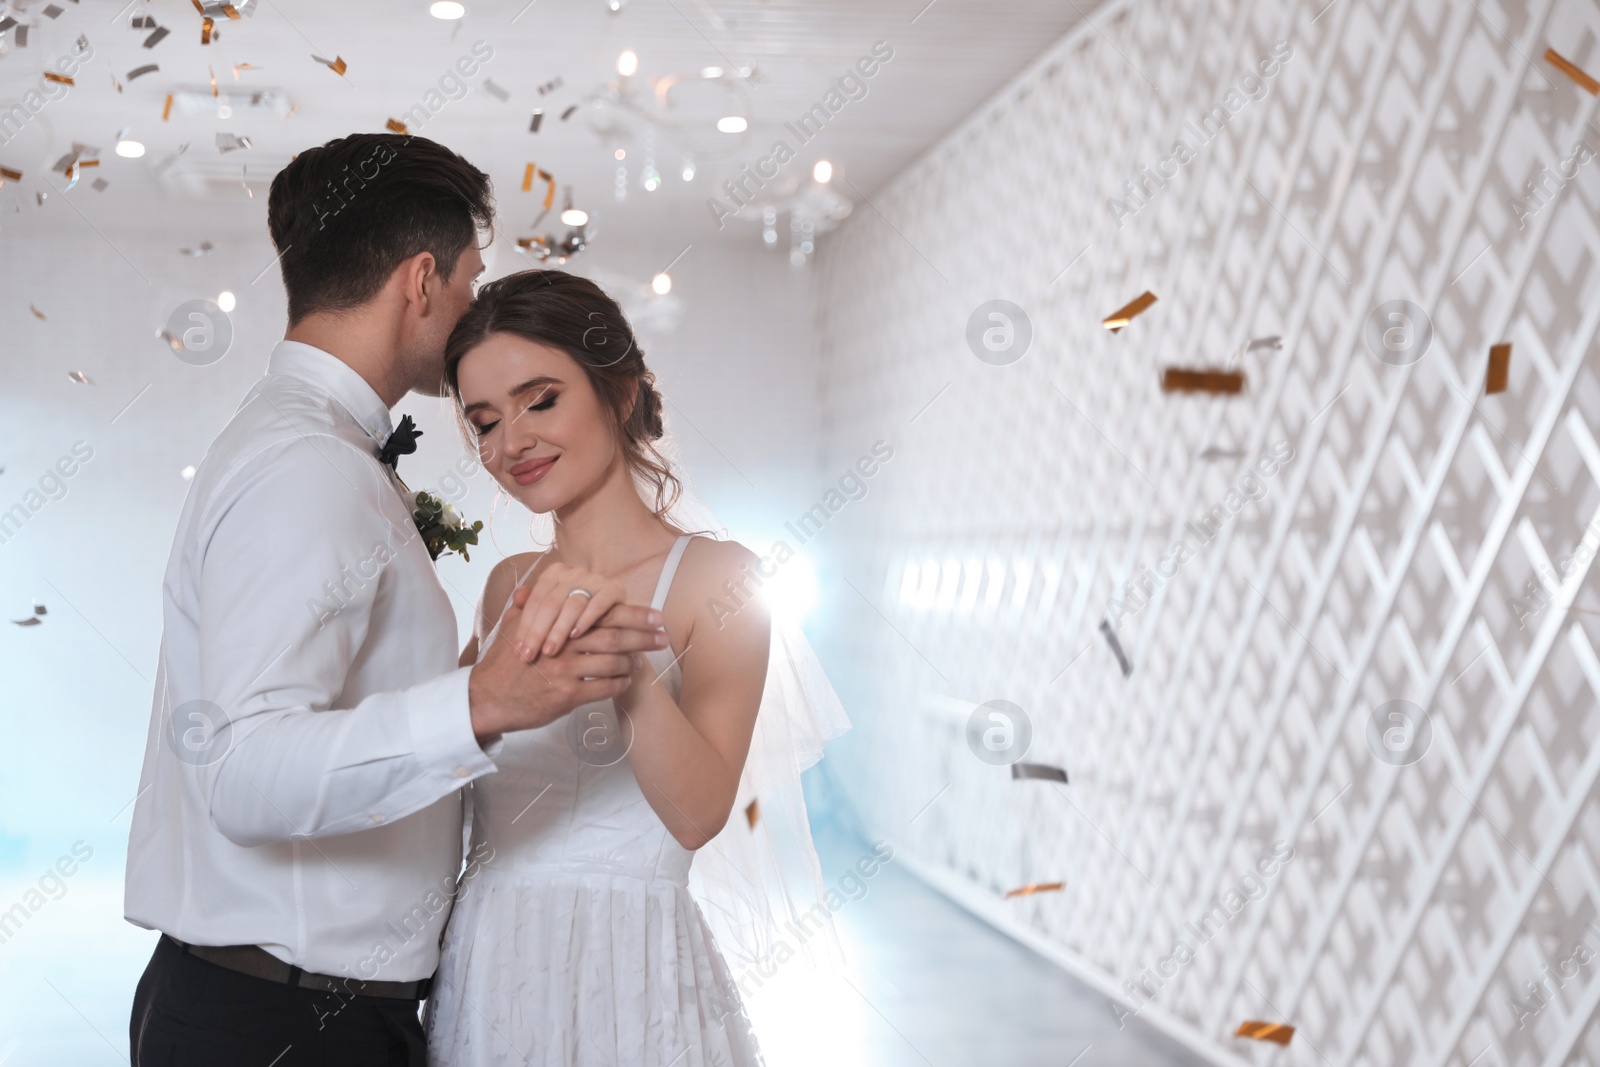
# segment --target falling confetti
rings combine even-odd
[[[1004,899],[1010,899],[1045,892],[1061,891],[1064,887],[1064,882],[1051,882],[1049,883],[1039,883],[1031,884],[1007,891],[1004,895]]]
[[[0,16],[0,33],[4,33],[17,26],[18,22],[15,18],[8,16]]]
[[[1552,48],[1546,51],[1544,58],[1592,95],[1600,95],[1600,82],[1566,59]]]
[[[544,116],[543,109],[536,109],[532,114],[529,129],[529,133],[538,133]]]
[[[1281,349],[1283,345],[1283,337],[1274,335],[1251,340],[1246,347],[1246,352],[1252,352],[1264,348]]]
[[[210,17],[204,17],[202,21],[201,45],[210,45],[216,36],[215,31],[215,21]]]
[[[1289,1045],[1296,1028],[1287,1024],[1258,1021],[1244,1021],[1233,1036],[1249,1038],[1261,1041],[1270,1041],[1285,1046]]]
[[[1212,444],[1202,451],[1198,458],[1204,461],[1214,461],[1222,459],[1233,459],[1242,458],[1245,454],[1243,450],[1235,449],[1224,449]]]
[[[573,104],[564,110],[561,116],[561,121],[565,122],[578,109],[579,105]]]
[[[1507,389],[1512,345],[1508,342],[1496,344],[1491,347],[1486,379],[1485,394],[1494,394],[1503,392]]]
[[[156,335],[167,343],[174,353],[184,353],[185,347],[181,339],[169,331],[163,329]]]
[[[147,74],[156,72],[160,69],[158,64],[147,64],[128,71],[125,77],[128,81],[132,81]]]
[[[389,118],[386,122],[386,128],[395,133],[402,135],[409,135],[409,129],[405,124],[393,118]]]
[[[123,88],[122,84],[113,73],[108,72],[109,75],[114,88],[119,94],[123,92]]]
[[[53,72],[47,71],[42,74],[46,81],[71,86],[75,86],[75,80],[71,77]]]
[[[21,181],[23,177],[23,173],[17,170],[5,167],[0,167],[0,185],[3,185],[5,181]]]
[[[84,372],[78,371],[71,371],[68,375],[69,379],[76,383],[90,385],[94,384],[92,380]]]
[[[1103,321],[1103,326],[1112,332],[1117,332],[1126,326],[1136,317],[1156,302],[1158,298],[1152,293],[1147,291],[1126,305],[1114,312]]]
[[[30,304],[29,309],[36,318],[42,321],[47,321],[46,315],[34,305]]]
[[[252,144],[249,136],[240,136],[229,133],[219,132],[216,136],[216,144],[220,153],[250,148]]]
[[[1066,770],[1052,765],[1022,762],[1011,764],[1012,780],[1033,779],[1051,781],[1058,781],[1064,784],[1069,784]]]
[[[240,73],[244,71],[260,70],[262,68],[247,62],[245,63],[238,63],[233,65],[232,70],[235,80],[239,80]]]
[[[486,78],[482,84],[482,89],[504,102],[509,100],[509,92],[495,83],[490,79]]]
[[[174,98],[172,94],[167,94],[162,116],[164,122],[169,120]]]
[[[1168,367],[1163,370],[1161,385],[1162,392],[1196,392],[1233,395],[1242,392],[1246,379],[1243,372],[1214,368],[1191,369]]]
[[[25,24],[16,27],[13,36],[13,42],[17,48],[23,48],[27,47],[30,27]]]
[[[144,29],[153,30],[159,27],[153,16],[134,16],[131,20],[130,27],[134,29]]]
[[[21,620],[10,620],[16,625],[24,627],[29,627],[42,625],[42,620],[36,616],[32,616]]]
[[[97,177],[90,185],[98,192],[102,192],[109,186],[109,182],[105,179],[101,177]]]
[[[759,818],[759,800],[753,799],[746,807],[744,811],[749,827],[753,830],[757,823]]]
[[[158,26],[143,42],[143,47],[150,49],[155,47],[171,33],[167,28]]]
[[[562,86],[564,80],[560,77],[558,77],[538,87],[539,95],[543,96],[554,91]]]
[[[52,4],[43,9],[43,14],[47,17],[53,20],[57,19],[64,13],[64,9],[56,5]]]
[[[347,69],[347,63],[340,57],[336,56],[334,60],[330,61],[319,56],[313,55],[312,58],[316,61],[330,68],[336,74],[343,76]]]
[[[180,248],[180,253],[186,256],[197,257],[208,255],[214,250],[214,245],[208,241],[202,241],[197,248]]]
[[[1103,619],[1099,627],[1100,631],[1105,637],[1118,662],[1119,666],[1124,677],[1131,677],[1133,669],[1116,633],[1108,620]]]

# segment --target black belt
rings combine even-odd
[[[233,971],[279,984],[330,992],[382,998],[419,1000],[428,996],[432,978],[406,982],[380,981],[364,981],[348,977],[338,977],[305,971],[298,967],[284,962],[257,946],[205,946],[188,944],[163,933],[165,937],[184,953]]]

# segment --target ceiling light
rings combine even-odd
[[[820,160],[814,165],[813,176],[818,183],[828,183],[831,179],[833,172],[832,164],[826,160]]]
[[[618,73],[625,77],[630,77],[637,73],[639,62],[638,55],[630,49],[622,52],[618,57],[616,67]]]
[[[723,77],[724,72],[723,68],[716,66],[707,66],[702,69],[701,74],[702,78],[711,79]]]
[[[433,17],[443,20],[456,20],[463,17],[465,13],[465,8],[463,4],[449,0],[439,0],[430,5],[429,12]]]
[[[145,146],[140,142],[129,139],[123,139],[118,142],[115,149],[117,155],[124,158],[141,158],[145,153]]]
[[[573,227],[583,227],[589,220],[588,213],[580,209],[568,207],[560,214],[560,221],[565,225]]]
[[[743,116],[726,116],[718,120],[717,127],[720,132],[729,133],[742,133],[748,128],[748,121]]]
[[[223,313],[230,313],[236,308],[236,298],[234,293],[230,291],[222,291],[218,296],[216,301],[219,308]]]
[[[617,148],[614,153],[614,158],[619,161],[626,159],[626,150],[623,148]]]
[[[665,295],[670,292],[672,285],[672,281],[669,274],[662,272],[654,276],[651,285],[653,291],[658,295]]]
[[[692,162],[686,162],[683,166],[681,174],[684,181],[692,181],[695,175],[695,168]]]

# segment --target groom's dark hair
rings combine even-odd
[[[490,178],[452,150],[422,137],[386,134],[353,134],[300,153],[272,180],[268,208],[268,228],[279,254],[291,325],[316,312],[349,310],[368,302],[378,293],[401,262],[425,251],[433,254],[441,277],[448,282],[462,252],[491,224],[493,206]]]

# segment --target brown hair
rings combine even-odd
[[[424,137],[365,133],[351,135],[299,153],[272,181],[268,206],[268,229],[279,252],[291,326],[315,312],[351,310],[372,300],[403,261],[425,251],[433,254],[440,277],[448,283],[462,253],[491,223],[493,206],[489,177],[454,152]]]
[[[593,388],[610,414],[613,427],[630,469],[654,488],[654,512],[660,519],[680,498],[683,489],[654,443],[663,436],[662,400],[630,326],[617,303],[591,280],[555,269],[529,269],[483,285],[470,308],[455,327],[445,346],[447,384],[459,407],[461,400],[458,375],[460,361],[469,351],[495,333],[504,333],[562,350],[582,366]]]

